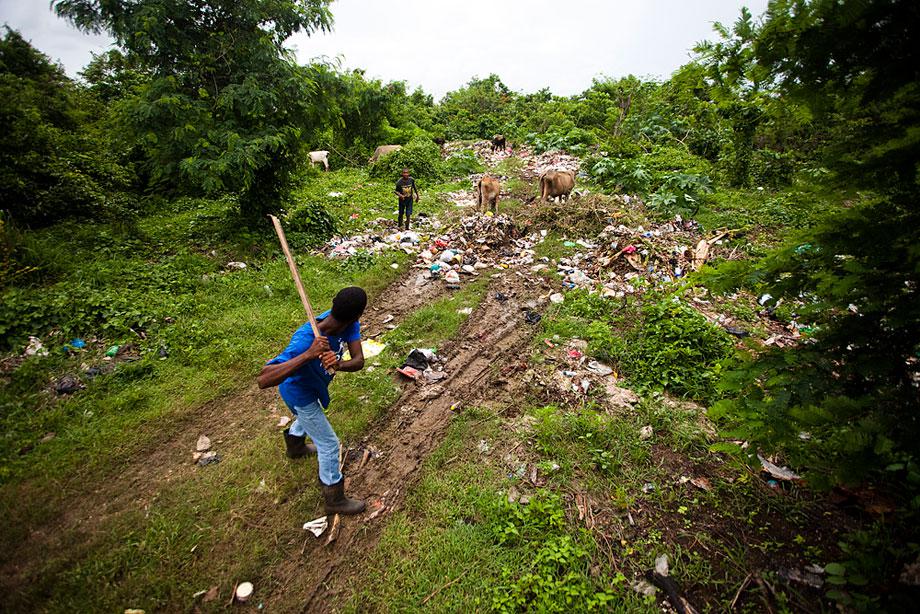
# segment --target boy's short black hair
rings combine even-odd
[[[362,314],[367,304],[367,296],[365,291],[359,287],[348,287],[339,291],[333,299],[331,313],[334,318],[340,322],[351,322],[357,320]]]

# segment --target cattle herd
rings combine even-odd
[[[567,170],[549,170],[540,175],[540,200],[545,201],[552,199],[561,202],[568,199],[575,186],[575,172]],[[500,179],[490,175],[483,175],[477,182],[475,190],[477,206],[483,211],[488,203],[491,213],[496,213],[501,189]],[[368,163],[374,163],[384,156],[401,149],[401,145],[382,145],[377,147],[369,159]],[[329,170],[328,152],[323,150],[310,152],[310,164],[323,164],[325,172]],[[507,149],[506,139],[503,135],[497,134],[492,137],[491,142],[492,151],[503,151]],[[436,139],[436,144],[444,145],[444,139]]]

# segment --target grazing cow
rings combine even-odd
[[[369,159],[369,163],[373,163],[375,162],[384,156],[393,152],[401,149],[402,145],[382,145],[377,147],[372,155]]]
[[[498,179],[492,176],[484,175],[479,181],[476,186],[477,204],[481,212],[484,208],[487,201],[493,213],[497,213],[497,206],[501,189],[500,183]]]
[[[559,198],[560,202],[567,200],[575,184],[575,173],[572,171],[558,170],[548,170],[540,178],[541,200],[546,200]]]
[[[313,151],[309,153],[311,166],[315,164],[319,163],[323,164],[325,171],[328,172],[329,170],[328,156],[329,152],[322,150],[320,151]]]
[[[506,138],[502,135],[498,134],[493,136],[491,140],[491,145],[492,151],[504,150],[506,146]]]

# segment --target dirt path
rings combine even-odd
[[[524,320],[528,304],[539,310],[540,295],[548,293],[541,280],[520,276],[514,272],[506,272],[491,282],[488,296],[470,316],[456,338],[442,348],[441,354],[448,358],[445,370],[449,377],[438,384],[409,385],[387,415],[362,445],[380,453],[362,467],[344,466],[350,493],[368,501],[368,512],[357,517],[342,517],[338,538],[327,547],[325,535],[306,547],[302,557],[292,557],[274,573],[275,586],[284,587],[283,594],[268,594],[265,600],[265,608],[289,611],[298,599],[304,611],[334,611],[342,594],[349,585],[349,574],[360,573],[361,559],[376,546],[386,518],[401,506],[406,493],[417,480],[422,463],[441,442],[455,412],[498,395],[502,370],[514,365],[526,349],[535,327]],[[493,295],[499,291],[509,297],[501,303]]]
[[[298,556],[294,554],[271,572],[273,583],[264,603],[269,611],[295,609],[328,611],[334,608],[347,582],[348,574],[332,574],[341,568],[359,572],[361,557],[373,548],[389,513],[401,506],[407,489],[416,481],[422,462],[440,443],[454,413],[451,407],[472,405],[493,396],[501,367],[515,361],[527,345],[534,327],[524,321],[524,307],[535,307],[539,294],[548,295],[544,280],[511,270],[494,275],[487,298],[467,320],[455,338],[441,348],[448,377],[436,385],[408,385],[384,418],[370,428],[360,448],[378,451],[367,464],[347,460],[344,470],[349,479],[349,492],[368,500],[369,509],[362,517],[343,519],[337,541],[327,548],[320,539]],[[0,547],[0,588],[15,595],[37,580],[81,560],[107,537],[107,531],[119,518],[150,506],[168,485],[194,479],[199,468],[190,459],[199,435],[206,432],[222,456],[240,454],[254,435],[274,427],[278,401],[276,390],[259,390],[254,384],[178,414],[158,425],[155,432],[134,449],[115,452],[125,463],[113,463],[103,471],[81,471],[52,486],[30,482],[10,487],[4,495],[13,500],[29,500],[29,505],[13,509],[8,524],[19,529]],[[373,299],[362,323],[366,338],[379,336],[417,310],[450,292],[440,280],[419,284],[419,269],[412,268]],[[66,550],[68,557],[56,560],[52,569],[40,553]],[[501,303],[493,297],[498,290],[509,298]],[[456,217],[460,211],[449,211],[447,217]]]
[[[192,462],[191,455],[200,434],[206,432],[222,456],[230,456],[243,448],[253,435],[269,427],[278,402],[277,390],[259,390],[254,383],[241,391],[221,397],[158,424],[155,435],[133,450],[124,454],[127,463],[116,464],[99,476],[81,472],[50,488],[46,485],[29,482],[11,488],[5,495],[12,500],[30,501],[29,505],[14,508],[7,523],[18,528],[21,538],[18,542],[2,544],[0,559],[0,588],[14,593],[26,585],[39,573],[47,573],[47,563],[39,553],[71,548],[76,558],[81,551],[88,551],[105,536],[107,527],[120,516],[147,507],[167,484],[189,479],[200,469]],[[387,330],[384,319],[391,325],[399,324],[407,315],[447,293],[443,283],[432,282],[419,287],[415,281],[418,271],[412,268],[408,273],[393,283],[372,301],[374,305],[362,320],[368,337],[373,337]],[[44,517],[36,518],[30,515],[34,509],[44,510]]]

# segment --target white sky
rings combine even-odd
[[[531,92],[547,86],[559,96],[582,92],[596,76],[666,77],[689,59],[689,53],[695,42],[714,38],[712,22],[734,23],[743,4],[757,17],[765,10],[768,0],[338,0],[331,5],[336,24],[331,34],[309,37],[299,34],[289,41],[301,63],[316,57],[341,58],[344,68],[365,68],[369,77],[407,81],[412,88],[419,85],[437,98],[474,78],[496,73],[513,90]],[[62,63],[70,76],[75,76],[91,58],[90,53],[104,51],[111,41],[106,37],[85,35],[51,12],[49,0],[0,0],[0,22],[20,31],[36,48]]]

